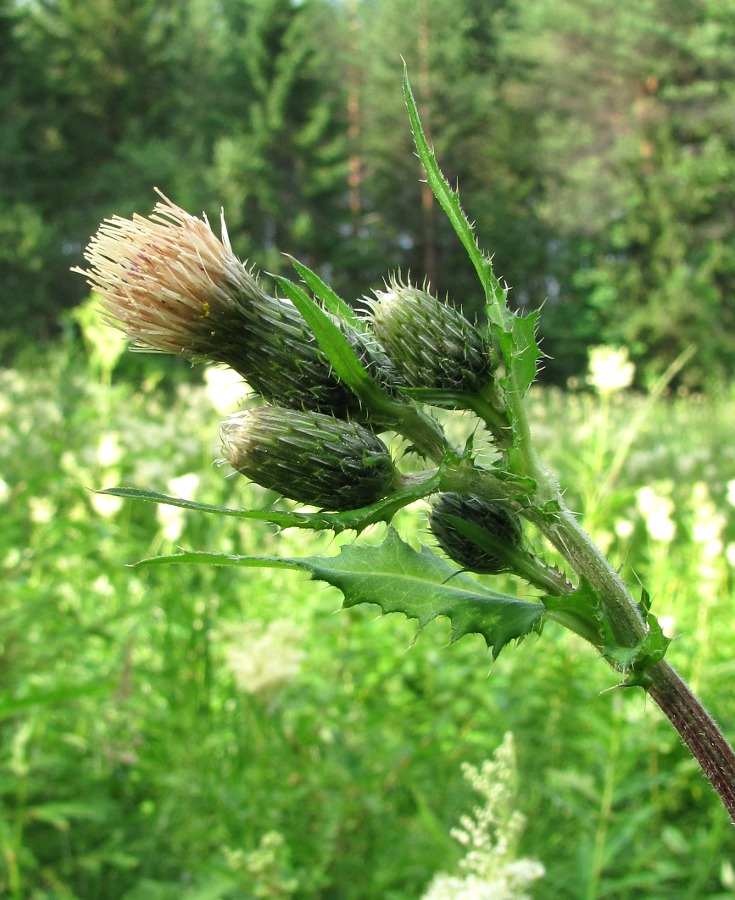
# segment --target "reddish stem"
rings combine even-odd
[[[664,661],[648,670],[654,682],[647,691],[669,719],[700,765],[704,773],[719,796],[731,819],[735,824],[735,753],[717,725],[671,666]]]

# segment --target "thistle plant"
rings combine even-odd
[[[109,494],[296,528],[359,533],[383,522],[387,531],[381,545],[350,543],[336,556],[272,557],[189,551],[142,561],[139,565],[190,563],[243,567],[283,567],[300,570],[341,590],[345,607],[368,602],[417,620],[420,629],[439,615],[449,618],[453,642],[469,633],[481,634],[495,658],[506,647],[554,622],[580,636],[614,670],[621,686],[642,688],[670,719],[735,821],[735,755],[715,723],[665,659],[668,641],[650,607],[651,586],[634,594],[565,504],[563,489],[541,461],[524,407],[541,355],[536,339],[537,312],[522,317],[506,305],[507,288],[500,282],[425,138],[408,80],[404,76],[404,92],[416,147],[428,182],[474,266],[485,301],[484,317],[472,323],[456,308],[409,283],[394,279],[370,301],[367,315],[359,317],[312,269],[293,260],[298,280],[276,277],[278,297],[266,292],[254,270],[234,257],[223,222],[220,241],[205,219],[196,219],[163,197],[150,218],[112,219],[103,224],[85,253],[89,268],[80,271],[101,295],[107,321],[124,331],[137,347],[230,365],[248,382],[260,403],[222,424],[224,455],[236,472],[310,508],[239,509],[209,506],[131,486],[109,489]],[[440,552],[409,546],[390,523],[400,508],[424,501]],[[460,445],[448,439],[436,410],[469,412],[476,420],[472,437]],[[493,589],[485,574],[510,573],[526,584],[525,599]],[[542,550],[531,554],[525,532],[529,525],[561,567],[544,562]],[[492,458],[477,452],[478,432],[493,449]],[[402,448],[401,458],[391,456],[390,446]]]

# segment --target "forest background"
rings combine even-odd
[[[544,378],[561,382],[585,369],[588,344],[627,344],[642,377],[659,372],[690,343],[700,349],[684,378],[698,384],[731,372],[735,334],[735,7],[721,0],[436,0],[186,0],[164,5],[154,0],[1,1],[0,13],[0,272],[3,344],[7,350],[58,333],[61,311],[81,301],[85,284],[69,272],[100,220],[112,214],[149,213],[157,186],[180,206],[217,222],[223,207],[236,253],[275,273],[288,269],[287,251],[321,272],[354,304],[398,268],[473,312],[480,301],[473,273],[425,185],[412,146],[400,88],[401,54],[407,62],[425,125],[447,177],[460,185],[463,201],[519,308],[545,307],[541,328],[549,359]]]

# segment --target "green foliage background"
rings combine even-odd
[[[420,178],[400,89],[401,53],[407,62],[423,120],[440,160],[521,309],[541,305],[547,382],[583,374],[588,344],[626,343],[637,361],[640,387],[692,343],[700,349],[681,380],[710,389],[646,407],[643,394],[600,403],[588,394],[533,388],[534,434],[592,532],[631,581],[653,585],[656,614],[674,620],[670,658],[732,736],[733,554],[708,557],[705,509],[727,547],[735,544],[733,419],[735,398],[724,385],[732,372],[735,11],[725,0],[344,0],[251,0],[140,2],[0,0],[0,504],[0,893],[16,898],[416,898],[438,869],[451,870],[460,854],[448,831],[474,800],[460,774],[461,761],[482,762],[512,729],[519,753],[522,812],[529,818],[521,852],[542,860],[548,873],[533,889],[536,898],[722,898],[735,894],[735,841],[725,815],[670,727],[637,692],[610,691],[613,676],[582,644],[552,628],[491,661],[479,637],[448,647],[448,624],[433,622],[414,643],[414,625],[360,608],[339,612],[338,594],[288,570],[250,572],[194,567],[126,569],[125,564],[174,548],[153,505],[130,503],[100,511],[91,489],[124,483],[165,491],[171,478],[197,473],[199,502],[253,507],[273,500],[212,467],[219,413],[197,373],[154,358],[125,355],[112,376],[114,349],[80,345],[68,314],[87,291],[69,269],[104,216],[151,211],[156,184],[177,203],[216,222],[223,205],[235,250],[276,274],[285,269],[282,250],[300,257],[355,303],[397,266],[473,311],[480,302],[473,271]],[[188,513],[178,543],[195,549],[295,555],[336,552],[342,542]],[[285,622],[301,661],[299,673],[254,694],[238,683],[231,653],[254,639],[243,623]],[[673,504],[674,539],[657,541],[642,516],[637,491],[648,483]],[[413,545],[430,540],[421,510],[403,513],[396,524]],[[642,415],[622,472],[601,480]]]
[[[60,311],[81,301],[85,287],[69,270],[102,217],[151,211],[155,184],[180,205],[216,220],[223,205],[236,251],[272,272],[284,271],[283,250],[318,270],[341,294],[356,303],[397,266],[474,311],[480,302],[472,271],[419,175],[400,90],[401,55],[406,58],[425,127],[451,184],[458,180],[482,246],[493,249],[496,271],[511,284],[513,301],[524,309],[546,304],[541,327],[549,360],[545,378],[560,381],[583,370],[588,343],[628,343],[644,380],[693,342],[701,351],[682,378],[696,384],[731,374],[735,269],[733,230],[735,147],[735,11],[723,0],[463,0],[224,0],[181,0],[164,8],[155,0],[0,1],[0,271],[2,343],[8,348],[58,333]]]
[[[235,520],[187,512],[176,543],[166,538],[156,505],[125,501],[119,508],[98,508],[92,489],[123,482],[166,488],[171,478],[198,474],[196,501],[225,505],[264,506],[274,498],[211,465],[220,412],[196,371],[154,357],[126,354],[115,380],[70,337],[48,353],[28,350],[17,366],[0,371],[0,445],[3,599],[0,615],[0,893],[13,897],[86,898],[418,898],[436,870],[451,871],[460,854],[448,831],[475,800],[461,776],[460,763],[488,759],[509,729],[515,733],[520,765],[519,808],[529,819],[520,852],[543,861],[548,873],[532,890],[535,898],[716,898],[732,896],[735,840],[724,812],[666,721],[637,691],[612,690],[616,676],[582,642],[552,627],[492,661],[479,636],[448,646],[449,628],[443,619],[429,625],[414,643],[415,625],[397,616],[376,617],[369,607],[340,611],[340,594],[291,571],[176,566],[130,570],[125,564],[180,546],[242,553],[333,554],[349,539],[258,528]],[[570,490],[570,504],[589,511],[586,521],[628,578],[656,586],[655,608],[675,632],[669,656],[732,735],[733,573],[726,554],[708,557],[707,522],[728,546],[735,542],[732,480],[735,451],[727,437],[735,406],[733,395],[670,401],[647,411],[622,475],[601,490],[601,478],[646,401],[637,395],[601,403],[588,394],[532,389],[534,429],[548,440],[549,459]],[[232,649],[253,654],[254,626],[287,622],[287,640],[271,649],[270,666],[297,650],[301,669],[267,687],[238,683]],[[650,484],[672,503],[675,534],[671,543],[653,537],[636,492]],[[396,526],[413,545],[431,542],[422,508],[402,512]]]

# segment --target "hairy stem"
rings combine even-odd
[[[533,515],[529,517],[550,542],[564,557],[578,575],[584,578],[598,593],[607,618],[617,641],[623,647],[635,647],[647,637],[648,630],[636,603],[618,573],[579,524],[575,516],[563,506],[559,513],[552,518]]]
[[[681,678],[666,661],[660,661],[645,671],[652,681],[647,691],[670,721],[699,764],[721,800],[731,819],[735,824],[735,753],[717,725]],[[622,646],[634,646],[646,636],[647,629],[638,609],[618,574],[583,531],[570,513],[563,511],[556,526],[543,528],[545,534],[573,565],[577,573],[584,576],[599,591],[601,600],[617,638]]]
[[[553,500],[556,508],[552,513],[539,512],[537,507],[530,507],[518,502],[516,509],[533,522],[579,576],[583,577],[598,593],[616,639],[623,647],[635,647],[647,637],[647,627],[633,598],[617,572],[578,523],[577,519],[566,507],[559,491],[548,476],[543,485],[543,498]],[[513,505],[518,499],[518,487],[513,481],[498,479],[493,473],[477,468],[459,467],[449,471],[442,481],[442,489],[473,494],[487,500],[505,502]],[[542,472],[538,468],[534,473],[538,479]]]
[[[669,719],[697,761],[720,798],[731,819],[735,824],[735,753],[717,725],[680,677],[666,661],[661,661],[647,671],[653,681],[647,692]]]
[[[578,576],[584,577],[597,592],[615,636],[621,646],[634,647],[646,638],[648,630],[638,607],[618,573],[595,545],[559,497],[559,510],[553,515],[523,511],[565,558]],[[669,719],[697,761],[735,824],[735,753],[714,721],[687,686],[666,661],[660,661],[646,671],[653,681],[646,690]],[[499,482],[492,474],[476,469],[454,470],[446,480],[446,489],[465,491],[490,499],[504,499],[512,502],[512,489],[509,483]]]
[[[670,721],[701,767],[735,824],[735,753],[717,725],[681,678],[666,661],[661,661],[646,670],[652,681],[647,691]],[[571,563],[578,574],[582,575],[599,591],[601,600],[617,638],[622,646],[634,646],[646,636],[647,630],[637,606],[617,573],[588,537],[568,511],[563,511],[556,525],[541,529]]]

